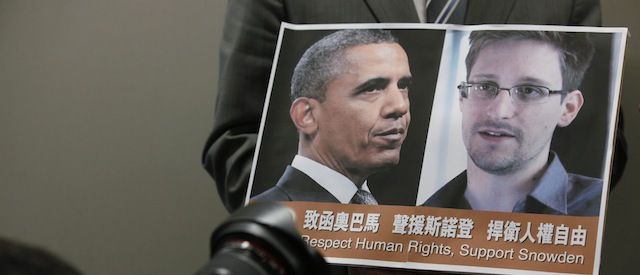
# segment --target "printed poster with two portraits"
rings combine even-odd
[[[338,265],[384,267],[403,269],[496,274],[598,274],[607,201],[613,168],[623,59],[627,33],[626,28],[608,28],[518,25],[483,25],[473,26],[414,24],[373,24],[297,25],[282,23],[269,84],[247,195],[248,204],[254,197],[274,187],[299,151],[300,133],[292,121],[290,110],[292,105],[291,88],[292,76],[297,63],[309,47],[326,36],[345,29],[386,30],[393,35],[406,54],[412,80],[408,92],[410,120],[397,164],[370,174],[365,181],[379,205],[369,205],[332,202],[291,201],[278,199],[295,213],[297,229],[304,241],[319,251],[329,263]],[[552,117],[544,113],[544,104],[519,105],[514,98],[530,91],[502,85],[542,85],[534,80],[522,79],[504,84],[499,76],[492,75],[481,79],[468,79],[465,60],[470,48],[469,37],[471,33],[483,31],[500,32],[540,32],[558,34],[568,33],[586,35],[593,45],[593,57],[578,88],[582,96],[581,107],[571,122],[560,125],[553,121],[551,144],[543,153],[548,162],[532,181],[534,190],[553,159],[558,159],[566,172],[547,175],[546,184],[563,184],[563,188],[552,187],[541,191],[533,199],[566,200],[581,206],[580,188],[567,183],[566,174],[594,179],[598,183],[596,190],[591,187],[591,199],[598,206],[589,214],[562,210],[558,213],[527,211],[502,211],[474,210],[469,202],[466,207],[422,206],[441,188],[465,171],[470,162],[464,140],[464,117],[463,106],[472,103],[493,110],[502,108],[514,128],[526,128],[528,123],[542,123]],[[495,86],[475,85],[477,89],[498,88],[493,99],[471,102],[471,93],[462,98],[460,84],[469,86],[477,82]],[[533,131],[506,132],[492,128],[483,133],[486,139],[501,139],[500,134],[545,136]],[[523,62],[539,70],[552,71],[558,63],[540,66],[534,56],[532,61]],[[332,123],[345,126],[344,133],[355,132],[349,125],[350,116],[339,120],[334,117]],[[545,101],[562,100],[570,96],[550,94]],[[487,66],[497,69],[503,63],[490,61]],[[519,143],[545,144],[536,139]],[[469,175],[466,182],[469,186],[477,179]],[[499,189],[492,202],[501,202]],[[468,195],[463,187],[459,197]],[[497,108],[496,101],[506,103]],[[509,47],[503,53],[508,56]]]

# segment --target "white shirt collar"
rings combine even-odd
[[[298,155],[296,155],[293,160],[291,166],[304,173],[337,198],[342,204],[348,204],[352,197],[354,196],[358,189],[356,185],[345,176],[334,170],[320,163],[305,157]],[[370,192],[366,180],[361,189]]]
[[[425,23],[426,21],[426,6],[427,0],[413,0],[417,13],[421,23]]]

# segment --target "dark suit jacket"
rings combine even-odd
[[[300,201],[323,202],[330,202],[341,203],[334,196],[308,176],[302,172],[290,166],[287,166],[277,185],[252,198],[252,200],[265,201]]]
[[[285,170],[277,185],[254,197],[250,200],[265,201],[301,201],[324,202],[330,202],[341,203],[334,196],[308,176],[290,165],[288,165]],[[330,274],[334,274],[339,275],[348,273],[346,267],[330,265]]]
[[[220,70],[217,102],[215,110],[213,129],[206,143],[202,157],[203,165],[216,181],[220,197],[228,210],[232,210],[241,206],[245,195],[262,112],[280,24],[281,21],[300,24],[313,23],[364,23],[387,22],[420,22],[412,0],[324,0],[320,1],[298,0],[232,0],[228,2],[227,13],[221,48]],[[597,0],[472,0],[468,2],[464,24],[544,24],[567,25],[589,25],[596,26],[600,24],[600,6]]]

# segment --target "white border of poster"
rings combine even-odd
[[[332,32],[344,29],[384,29],[393,32],[407,53],[414,82],[410,94],[412,119],[399,166],[369,181],[373,192],[383,189],[379,205],[357,205],[315,202],[282,202],[296,212],[298,229],[304,240],[321,251],[329,263],[356,266],[371,266],[443,271],[506,274],[597,274],[599,270],[605,212],[613,159],[623,61],[627,35],[627,28],[577,27],[525,25],[478,25],[472,26],[392,23],[388,24],[355,24],[299,25],[283,23],[281,27],[259,133],[246,201],[276,184],[284,169],[290,163],[297,150],[297,133],[289,117],[289,86],[293,69],[303,52],[313,43]],[[420,206],[435,192],[466,168],[467,154],[461,137],[458,83],[466,78],[464,59],[468,51],[468,34],[478,30],[524,30],[590,33],[596,47],[595,57],[581,88],[585,98],[585,104],[575,123],[553,138],[552,148],[561,158],[568,171],[603,179],[600,211],[598,217],[582,217],[437,208]],[[468,218],[472,223],[473,237],[458,233],[461,238],[448,238],[424,231],[419,234],[398,228],[401,218],[426,220],[455,218],[457,222]],[[373,215],[379,222],[374,231],[364,232],[361,227],[350,225],[356,231],[328,230],[321,232],[310,220],[338,214],[365,219]],[[536,241],[536,232],[544,224],[586,234],[583,245],[542,245]],[[520,243],[494,240],[484,234],[494,222],[516,222],[533,235],[528,244],[525,237]],[[373,240],[383,249],[367,249],[367,242]],[[527,258],[531,251],[536,258]],[[338,244],[329,247],[328,242]]]

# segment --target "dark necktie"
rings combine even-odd
[[[360,189],[359,189],[352,198],[350,202],[352,204],[359,204],[374,205],[378,205],[377,201],[375,199],[372,195],[372,194],[367,191]]]
[[[464,17],[466,9],[466,0],[427,0],[426,12],[427,18],[426,18],[428,23],[432,23],[443,24],[447,23],[456,24],[462,24],[464,20]]]

